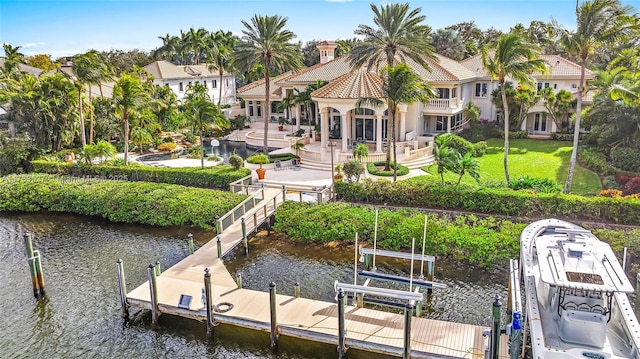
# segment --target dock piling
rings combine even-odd
[[[404,342],[403,355],[403,359],[410,359],[411,355],[411,326],[414,307],[409,303],[405,306],[404,329]]]
[[[248,239],[247,234],[245,220],[243,216],[241,219],[241,224],[242,236],[245,249],[245,255],[248,255]]]
[[[276,305],[276,285],[273,281],[269,284],[270,302],[270,332],[271,348],[277,348],[278,344],[278,330],[277,326]]]
[[[216,235],[217,252],[217,256],[218,258],[222,258],[222,248],[221,239],[219,235],[217,237]]]
[[[36,263],[30,234],[26,233],[23,236],[26,249],[27,258],[30,271],[31,278],[33,289],[33,294],[36,299],[40,299],[40,295],[39,282],[37,276],[37,267]]]
[[[500,328],[501,316],[501,308],[502,304],[500,300],[502,298],[497,294],[494,301],[492,305],[492,314],[493,320],[491,332],[491,336],[490,359],[498,359],[499,352],[500,336],[501,332]]]
[[[188,234],[188,240],[187,238],[190,255],[194,253],[194,245],[192,232]]]
[[[300,283],[298,282],[297,281],[294,285],[294,295],[296,298],[300,298]]]
[[[157,323],[159,315],[158,310],[158,302],[157,289],[156,274],[155,269],[153,264],[149,264],[148,269],[148,278],[150,289],[150,295],[152,320],[152,324]]]
[[[154,266],[156,278],[157,277],[161,275],[161,271],[160,262],[158,261],[155,262],[155,268]]]
[[[433,282],[434,280],[434,272],[435,262],[431,261],[427,262],[427,281]],[[427,294],[431,294],[433,290],[431,289],[433,288],[428,288],[427,290]]]
[[[213,334],[213,316],[212,309],[211,286],[211,275],[209,271],[209,268],[205,268],[204,281],[205,287],[204,292],[205,290],[205,302],[206,310],[207,334]]]
[[[40,253],[39,250],[34,250],[34,257],[35,263],[34,261],[36,272],[36,278],[38,282],[39,292],[39,297],[43,299],[46,295],[45,290],[45,285],[43,272]]]
[[[116,269],[119,291],[121,304],[122,314],[123,318],[129,318],[129,305],[126,297],[127,291],[123,263],[122,259],[118,259],[116,263]]]
[[[237,288],[240,289],[242,288],[242,277],[241,273],[238,273],[236,277],[236,280]]]
[[[337,296],[338,316],[338,345],[337,349],[338,353],[338,358],[341,359],[345,356],[347,349],[345,343],[345,337],[346,333],[345,326],[344,295],[342,288],[339,288]]]

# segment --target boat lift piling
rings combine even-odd
[[[213,302],[212,304],[211,281],[211,276],[209,268],[205,268],[204,281],[205,288],[204,288],[206,312],[207,332],[209,335],[213,333],[213,313],[212,308]]]
[[[45,297],[45,289],[43,272],[42,267],[40,254],[38,250],[33,251],[31,236],[29,233],[25,233],[23,237],[26,249],[27,258],[31,276],[34,297],[39,300]]]
[[[500,300],[502,298],[497,294],[492,305],[492,323],[490,343],[490,355],[489,359],[498,359],[499,353],[500,337],[501,331],[500,327],[501,321],[501,310],[502,304]]]
[[[116,270],[119,290],[120,298],[121,303],[122,315],[125,319],[129,317],[129,306],[126,295],[127,291],[123,263],[122,259],[118,259],[116,263]]]
[[[277,306],[276,305],[276,285],[273,281],[269,284],[270,304],[270,334],[271,348],[273,349],[277,348],[278,344],[278,330],[276,310]]]
[[[156,271],[153,264],[149,264],[147,272],[150,292],[150,300],[152,320],[152,324],[157,323],[159,315],[158,306],[158,295],[157,290]]]
[[[247,234],[245,220],[243,216],[241,219],[241,223],[242,237],[244,245],[245,251],[245,255],[248,255],[249,250],[248,245],[248,239]]]
[[[187,240],[190,254],[193,254],[194,252],[194,247],[193,234],[189,232]]]
[[[338,353],[338,358],[340,359],[344,358],[347,349],[345,343],[346,330],[345,326],[344,295],[343,289],[339,287],[337,296],[338,318],[338,345],[337,349]]]

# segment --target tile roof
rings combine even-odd
[[[549,65],[549,72],[543,75],[536,73],[532,74],[536,77],[555,78],[572,78],[576,77],[579,78],[580,74],[580,65],[570,61],[558,55],[541,55],[540,57],[546,61]],[[475,72],[480,77],[488,77],[490,76],[488,72],[484,67],[482,63],[482,59],[480,54],[477,54],[462,61],[461,64],[470,70]],[[586,73],[586,78],[593,78],[594,74],[587,68]]]
[[[265,80],[264,78],[241,87],[237,91],[237,95],[252,96],[264,96],[265,90]],[[279,90],[278,82],[287,77],[292,75],[292,71],[289,71],[274,77],[271,77],[270,84],[274,94],[279,92],[281,95],[281,90]]]
[[[428,82],[454,82],[473,79],[477,76],[475,73],[454,60],[437,54],[435,54],[436,60],[429,57],[425,57],[425,61],[429,66],[430,70],[426,69],[411,59],[407,59],[407,63],[410,66]]]
[[[319,63],[298,72],[294,73],[290,76],[279,81],[278,85],[282,85],[300,83],[308,84],[309,83],[314,83],[318,80],[327,82],[352,71],[352,67],[347,60],[347,55],[344,55],[323,64]]]
[[[314,98],[352,99],[358,99],[368,97],[380,98],[385,97],[382,91],[382,78],[376,73],[364,70],[347,73],[333,80],[326,85],[317,90],[313,91],[311,95]]]
[[[24,64],[18,64],[20,71],[31,74],[37,76],[39,76],[43,71],[44,70],[35,67]],[[4,59],[0,57],[0,67],[4,67]]]
[[[156,61],[144,66],[145,70],[151,74],[156,80],[187,79],[202,76],[209,77],[220,76],[216,70],[209,70],[207,64],[191,65],[176,65],[166,61]],[[229,75],[227,72],[223,75]]]

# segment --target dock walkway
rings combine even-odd
[[[217,242],[215,238],[156,278],[158,312],[206,321],[207,315],[203,297],[205,267],[210,269],[214,310],[213,319],[217,322],[270,332],[270,293],[238,288],[236,282],[217,255]],[[488,338],[482,335],[486,327],[414,317],[411,324],[411,358],[430,358],[437,357],[475,359],[483,357]],[[280,295],[276,295],[278,334],[336,345],[338,341],[338,308],[337,303]],[[351,306],[345,306],[346,347],[402,357],[404,345],[404,315]],[[244,214],[247,234],[270,216],[284,199],[282,190],[265,188],[260,202]],[[243,240],[241,225],[238,219],[219,235],[223,253],[227,253]],[[151,308],[150,284],[146,282],[127,294],[127,300],[130,306],[142,308]],[[500,357],[508,358],[507,337],[503,335],[500,348]],[[191,296],[189,306],[179,305],[182,295]]]

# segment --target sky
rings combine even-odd
[[[138,49],[147,51],[162,46],[162,41],[157,37],[167,35],[179,35],[180,30],[203,27],[209,31],[224,30],[240,35],[243,28],[242,20],[249,21],[254,14],[265,15],[280,15],[288,18],[286,28],[297,34],[296,41],[348,39],[354,37],[354,30],[361,24],[374,25],[370,4],[383,5],[387,0],[200,0],[82,0],[0,0],[0,42],[22,47],[20,51],[25,55],[48,54],[55,58],[83,53],[91,49],[106,51],[113,49],[124,50]],[[576,0],[400,0],[398,2],[409,2],[412,8],[420,7],[428,25],[434,30],[465,21],[473,21],[483,30],[492,26],[500,30],[507,31],[518,22],[528,25],[533,20],[549,21],[553,18],[568,28],[574,27]],[[623,4],[633,6],[636,10],[640,9],[640,0],[622,0]]]

